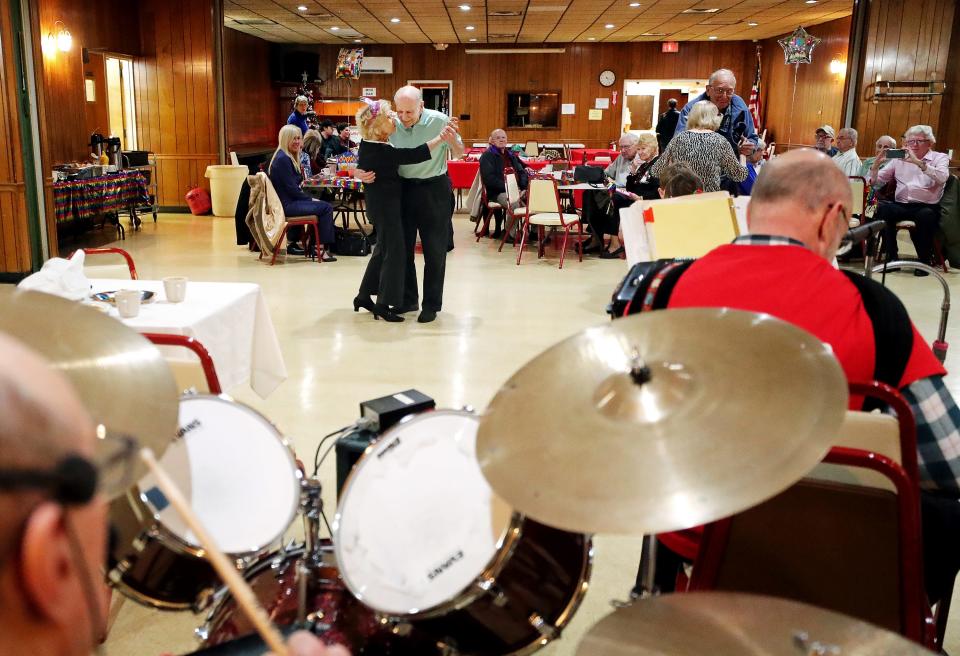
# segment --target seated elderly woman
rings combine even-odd
[[[677,133],[653,168],[653,175],[659,175],[663,167],[673,162],[685,162],[703,180],[705,192],[719,191],[721,187],[721,174],[735,182],[740,182],[746,179],[748,175],[747,168],[739,163],[738,158],[727,139],[716,132],[721,123],[721,118],[716,105],[709,101],[704,100],[696,103],[688,115],[686,131]]]
[[[311,197],[300,189],[303,178],[300,157],[302,138],[301,129],[294,125],[285,125],[279,132],[277,149],[268,167],[268,176],[281,202],[285,216],[289,217],[302,216],[314,216],[318,218],[319,237],[323,246],[322,261],[327,262],[337,261],[330,253],[335,237],[332,206],[328,203]],[[294,255],[305,254],[308,250],[319,246],[307,244],[297,246],[297,242],[305,237],[303,227],[297,226],[290,229],[288,233],[289,244],[287,249],[288,253]]]
[[[604,171],[616,188],[611,194],[605,191],[585,192],[583,202],[583,218],[591,226],[592,240],[584,249],[585,253],[603,251],[605,235],[610,235],[610,249],[601,253],[600,258],[618,258],[623,252],[623,246],[617,244],[620,223],[619,210],[629,206],[637,200],[658,198],[659,182],[652,172],[659,157],[659,144],[655,133],[625,133],[620,140],[621,153]]]
[[[323,146],[323,139],[320,133],[316,130],[307,130],[303,136],[300,153],[300,161],[302,170],[304,177],[309,177],[320,173],[324,167],[326,163],[321,157],[321,153]]]

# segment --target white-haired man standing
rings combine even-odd
[[[949,156],[933,151],[936,141],[932,128],[927,125],[915,125],[907,130],[904,136],[904,157],[900,159],[887,158],[887,151],[878,154],[869,172],[869,183],[881,185],[896,179],[895,201],[880,204],[874,218],[886,221],[884,240],[888,260],[896,259],[898,255],[896,235],[896,223],[910,219],[916,226],[910,233],[920,262],[931,263],[933,255],[933,240],[940,221],[940,203],[949,174]],[[914,275],[928,275],[924,271],[916,270]],[[889,165],[883,166],[889,160]]]
[[[858,132],[853,128],[847,127],[840,130],[837,135],[836,144],[838,151],[832,158],[833,162],[848,176],[858,176],[861,168],[861,161],[856,151],[856,147],[858,139]]]
[[[759,139],[752,116],[747,105],[741,97],[736,94],[736,78],[730,69],[719,69],[710,75],[705,92],[686,104],[680,114],[675,133],[683,132],[686,128],[689,113],[697,102],[708,100],[716,104],[721,116],[721,125],[716,131],[726,138],[735,152],[748,156],[756,149]]]

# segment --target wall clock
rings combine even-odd
[[[603,71],[599,75],[599,80],[600,84],[606,87],[612,86],[616,81],[616,77],[615,73],[611,70],[608,69]]]

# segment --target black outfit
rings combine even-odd
[[[680,111],[675,109],[669,109],[661,115],[655,129],[658,139],[660,152],[664,151],[672,138],[673,138],[680,115]]]
[[[317,216],[321,243],[329,245],[334,243],[335,237],[332,206],[327,202],[314,199],[301,190],[302,175],[296,169],[292,160],[282,150],[278,150],[268,168],[268,176],[275,190],[287,217],[302,216]],[[288,240],[293,243],[300,239],[303,233],[303,226],[293,226],[287,233]],[[312,237],[312,231],[308,236]]]
[[[405,164],[413,164],[429,160],[431,156],[430,149],[426,144],[413,148],[396,148],[389,144],[364,140],[360,144],[358,158],[358,168],[376,173],[375,181],[364,185],[367,214],[377,231],[377,241],[360,285],[360,295],[365,296],[377,296],[377,304],[381,306],[400,306],[404,295],[404,279],[406,258],[403,219],[403,214],[399,200],[402,196],[403,183],[398,173],[398,166]]]
[[[504,170],[508,165],[515,170],[518,186],[522,190],[528,187],[528,177],[524,166],[517,154],[508,149],[502,152],[494,146],[490,146],[481,156],[479,168],[482,182],[486,191],[488,200],[492,202],[496,201],[498,196],[506,192],[504,176]]]
[[[619,210],[633,205],[634,200],[617,192],[610,193],[605,190],[599,191],[586,191],[583,196],[583,219],[587,221],[597,239],[602,239],[604,235],[618,235],[620,222]],[[652,170],[659,158],[658,156],[639,166],[636,172],[628,175],[624,189],[637,195],[646,200],[659,199],[659,180],[652,175]]]
[[[896,237],[896,224],[901,221],[909,220],[914,222],[916,226],[911,233],[919,261],[925,264],[931,264],[934,256],[934,237],[940,223],[941,209],[939,204],[888,202],[879,202],[875,216],[875,220],[883,220],[886,224],[883,235],[883,240],[888,261],[898,258],[898,247]]]
[[[324,163],[328,158],[337,156],[348,151],[348,149],[343,145],[338,136],[332,135],[329,137],[323,138],[321,150],[321,159]]]
[[[437,312],[441,311],[445,269],[446,253],[452,244],[452,232],[453,192],[449,176],[445,174],[429,178],[404,178],[402,188],[402,211],[406,256],[403,296],[403,307],[416,307],[418,303],[417,275],[413,256],[416,245],[417,232],[419,231],[424,259],[423,310]]]

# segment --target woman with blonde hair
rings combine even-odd
[[[316,130],[308,130],[304,135],[302,140],[300,161],[305,178],[319,173],[325,164],[320,156],[323,146],[323,139],[321,134]]]
[[[278,146],[269,165],[267,174],[281,202],[285,216],[316,216],[318,220],[319,237],[324,249],[319,255],[324,262],[331,262],[337,259],[330,254],[335,238],[332,207],[329,203],[313,198],[301,190],[300,185],[303,179],[300,155],[302,144],[302,134],[299,127],[289,124],[282,127],[278,136]],[[297,225],[288,231],[289,242],[287,252],[293,255],[307,254],[314,255],[314,249],[319,249],[319,245],[302,244],[298,247],[297,242],[303,239],[304,233],[303,227]]]
[[[396,148],[387,141],[396,129],[396,119],[388,101],[363,98],[365,105],[356,115],[359,130],[362,140],[359,147],[357,168],[375,173],[375,181],[364,184],[366,211],[377,232],[377,242],[364,274],[357,297],[353,300],[354,312],[362,307],[374,314],[375,319],[382,318],[390,322],[404,321],[404,317],[393,310],[402,303],[403,293],[405,259],[401,204],[401,181],[398,169],[399,165],[419,163],[431,159],[430,151],[444,141],[456,143],[456,133],[447,125],[439,136],[416,148]],[[376,304],[371,298],[377,296]]]
[[[672,163],[685,163],[702,179],[704,192],[718,191],[721,187],[721,174],[736,182],[744,181],[748,174],[747,168],[740,164],[729,143],[724,137],[716,132],[722,120],[716,105],[709,101],[699,101],[693,107],[687,116],[687,129],[674,136],[652,171],[653,175],[658,177],[663,168]]]

